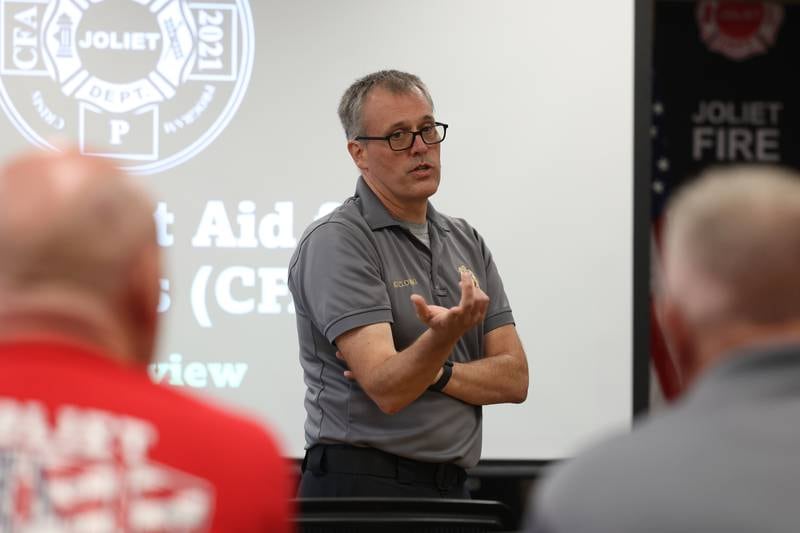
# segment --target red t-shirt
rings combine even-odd
[[[53,530],[180,532],[290,532],[290,498],[293,493],[293,479],[288,463],[282,458],[273,438],[258,423],[226,412],[161,385],[152,384],[143,366],[124,365],[86,347],[50,342],[0,343],[0,531],[16,531],[37,525],[51,525]]]

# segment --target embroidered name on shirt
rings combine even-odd
[[[414,278],[408,278],[410,279],[398,280],[392,282],[394,288],[400,288],[410,286],[414,286],[418,284],[417,280]]]

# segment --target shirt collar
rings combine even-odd
[[[361,212],[365,220],[373,231],[381,228],[401,225],[399,221],[392,217],[390,213],[367,184],[363,176],[359,176],[354,197],[361,199]],[[448,232],[450,231],[447,219],[436,210],[429,201],[427,204],[427,219],[441,229]]]
[[[800,393],[800,345],[793,343],[776,343],[741,347],[732,351],[723,360],[700,376],[687,396],[687,401],[692,403],[723,404],[745,401],[749,401],[753,398],[774,397],[780,395],[790,395],[796,398]]]

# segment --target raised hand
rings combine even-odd
[[[483,320],[489,303],[489,297],[473,282],[471,272],[462,272],[460,281],[461,297],[458,305],[449,309],[440,306],[427,304],[422,296],[415,294],[411,295],[411,299],[420,320],[433,331],[455,341],[467,331]]]

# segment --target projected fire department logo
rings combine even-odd
[[[183,0],[0,0],[0,104],[19,131],[33,144],[53,149],[52,139],[76,138],[84,153],[112,158],[122,167],[133,173],[157,173],[186,161],[205,148],[226,127],[242,100],[251,74],[253,58],[253,26],[248,0],[187,1]]]

